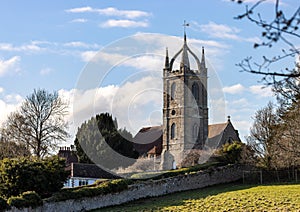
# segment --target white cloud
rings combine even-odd
[[[29,52],[27,51],[34,52],[40,51],[43,49],[36,44],[37,43],[31,42],[28,44],[23,44],[19,46],[14,46],[13,44],[7,43],[0,43],[0,50],[3,51],[15,51],[19,52],[21,51],[25,51]]]
[[[265,87],[262,85],[253,85],[247,88],[240,84],[235,84],[237,85],[228,86],[223,88],[223,92],[225,93],[234,94],[241,94],[245,91],[247,91],[253,94],[255,94],[256,97],[270,97],[274,96],[272,91],[270,87]]]
[[[9,104],[4,101],[0,99],[0,112],[1,110],[0,117],[0,127],[7,119],[8,115],[12,112],[16,110],[17,106],[13,104]]]
[[[4,60],[0,59],[0,77],[3,76],[9,72],[18,72],[19,70],[18,65],[20,61],[20,57],[19,56],[15,56],[7,60]]]
[[[237,129],[240,135],[240,139],[245,142],[246,142],[246,138],[249,134],[249,130],[252,124],[253,123],[249,120],[234,119],[230,122],[232,122],[235,128],[236,129]]]
[[[260,42],[260,38],[257,37],[245,38],[238,34],[242,31],[240,29],[226,25],[222,24],[218,24],[216,23],[211,21],[207,24],[203,24],[201,25],[194,21],[192,25],[196,27],[196,30],[200,30],[200,31],[208,34],[209,36],[217,38],[233,40],[239,41],[254,42]]]
[[[148,22],[144,21],[139,21],[125,20],[127,19],[119,20],[111,19],[101,24],[100,23],[100,27],[106,28],[117,27],[127,28],[144,27],[148,27]]]
[[[188,43],[190,43],[194,45],[199,45],[203,46],[204,44],[209,50],[212,46],[214,48],[225,49],[229,49],[230,47],[229,45],[219,42],[212,40],[206,40],[192,39],[188,39]]]
[[[235,84],[237,85],[228,86],[224,87],[223,90],[224,93],[235,94],[239,94],[245,91],[245,87],[244,86],[240,84]]]
[[[77,18],[79,19],[75,19],[71,20],[71,23],[85,23],[89,20],[82,18]]]
[[[146,71],[155,71],[162,70],[162,68],[164,64],[164,56],[162,55],[150,54],[134,56],[130,57],[126,55],[124,55],[113,53],[109,53],[101,51],[97,52],[98,51],[86,51],[81,53],[81,59],[86,62],[96,62],[103,61],[111,65],[112,66],[116,65],[121,66],[133,67],[139,70]]]
[[[222,38],[235,39],[233,40],[239,39],[237,35],[240,31],[239,29],[234,27],[230,27],[226,25],[218,24],[215,23],[210,21],[209,23],[204,25],[200,25],[201,30],[204,32],[205,32],[214,37],[221,38]]]
[[[88,12],[92,12],[95,10],[90,7],[81,7],[79,8],[74,8],[66,10],[64,11],[71,13],[81,13]]]
[[[99,44],[95,43],[88,43],[80,41],[72,41],[64,43],[54,42],[50,41],[38,40],[34,40],[36,41],[31,41],[29,44],[25,43],[20,45],[16,45],[8,43],[0,43],[0,51],[19,52],[26,53],[24,54],[33,53],[49,53],[54,54],[52,53],[63,55],[78,55],[78,50],[85,49],[100,49],[101,47]]]
[[[40,75],[44,76],[47,75],[48,75],[55,70],[52,69],[50,68],[44,68],[40,70]]]
[[[157,71],[161,74],[162,72],[165,54],[165,47],[168,47],[169,51],[169,56],[173,57],[178,50],[182,47],[182,37],[170,36],[158,34],[152,34],[138,33],[135,35],[119,41],[113,44],[109,47],[107,47],[98,52],[96,51],[87,51],[81,52],[81,59],[86,62],[94,62],[96,66],[99,64],[104,67],[103,70],[108,70],[116,66],[129,67],[133,67],[141,71]],[[227,51],[228,46],[218,42],[212,42],[204,40],[188,39],[189,46],[195,53],[199,57],[201,57],[201,47],[205,45],[205,49],[207,64],[210,71],[210,80],[217,79],[214,67],[220,66],[222,65],[217,62]],[[222,86],[218,80],[208,84],[220,85],[218,92],[222,92]],[[191,59],[191,67],[194,68],[194,60]],[[177,64],[175,63],[174,67],[175,69],[179,60],[176,60]],[[213,68],[210,64],[214,64]]]
[[[95,62],[104,61],[110,64],[111,65],[115,65],[119,63],[124,60],[124,59],[128,57],[128,56],[115,53],[109,53],[102,51],[96,52],[98,51],[86,51],[81,53],[81,59],[86,62]]]
[[[100,45],[96,44],[89,44],[84,42],[78,41],[71,41],[73,42],[69,42],[62,44],[67,47],[82,48],[88,48],[99,49],[100,47]]]
[[[115,8],[111,7],[103,9],[98,9],[98,11],[101,15],[102,14],[109,16],[119,16],[128,18],[132,19],[141,17],[145,17],[150,16],[150,14],[146,12],[137,10],[119,10]]]
[[[119,127],[125,127],[133,133],[135,133],[142,127],[151,125],[152,122],[161,124],[162,118],[161,116],[157,117],[153,120],[152,112],[161,111],[162,105],[162,82],[161,77],[146,76],[133,81],[128,81],[120,85],[110,85],[98,88],[90,89],[85,91],[76,89],[69,90],[60,90],[59,95],[68,102],[70,106],[69,109],[70,113],[67,118],[67,121],[71,124],[70,129],[72,135],[75,135],[77,129],[83,122],[100,113],[108,112],[118,119]]]
[[[17,94],[9,94],[4,97],[4,99],[0,99],[0,112],[1,110],[0,117],[0,127],[7,119],[7,118],[11,112],[16,111],[21,104],[24,98]]]
[[[18,94],[8,94],[10,95],[6,95],[4,99],[5,101],[6,102],[14,104],[18,104],[22,102],[23,101],[23,97]]]
[[[85,62],[89,62],[96,56],[98,52],[96,51],[86,51],[82,52],[80,56],[81,56],[81,59]]]
[[[234,100],[229,104],[232,105],[238,105],[239,108],[244,108],[249,107],[249,103],[247,99],[245,98],[240,98],[242,99]]]
[[[97,13],[103,15],[110,16],[123,17],[127,18],[132,19],[143,17],[147,17],[150,16],[150,13],[144,11],[136,10],[121,10],[111,7],[100,9],[89,7],[81,7],[79,8],[74,8],[66,10],[66,12],[75,13],[87,13],[85,12]]]
[[[127,60],[123,63],[120,65],[123,65],[136,68],[140,70],[149,71],[156,71],[161,70],[164,64],[164,57],[156,55],[141,55],[143,56],[133,57]]]
[[[0,93],[3,93],[4,92],[4,88],[0,87]]]
[[[187,42],[189,46],[196,55],[201,59],[201,50],[204,45],[205,49],[205,52],[207,65],[213,64],[213,67],[208,67],[209,69],[216,68],[216,70],[220,70],[224,68],[223,61],[224,55],[230,53],[230,46],[221,42],[216,41],[212,40],[206,40],[196,39],[188,37]],[[182,37],[165,35],[161,34],[155,34],[137,33],[134,37],[141,49],[145,48],[150,49],[156,48],[155,53],[158,54],[165,54],[165,47],[168,47],[170,57],[173,57],[182,46]],[[191,58],[191,64],[193,69],[193,61]]]
[[[261,85],[252,85],[254,86],[250,86],[250,89],[249,87],[250,92],[261,97],[270,97],[274,96],[273,91],[272,93],[271,87],[265,87]]]

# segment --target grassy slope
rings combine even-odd
[[[190,211],[188,212],[197,211],[300,211],[300,184],[290,185],[255,186],[251,187],[251,186],[227,184],[228,185],[221,185],[190,191],[173,194],[161,197],[144,199],[123,205],[99,210],[96,211],[182,211]]]

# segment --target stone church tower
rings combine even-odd
[[[196,54],[191,51],[187,44],[186,34],[184,31],[184,40],[182,48],[177,52],[171,60],[169,60],[168,49],[166,51],[165,66],[163,70],[163,87],[164,91],[163,98],[163,149],[161,161],[161,169],[170,169],[180,167],[186,151],[193,149],[201,149],[204,145],[208,136],[208,118],[207,95],[207,69],[205,63],[204,47],[202,50],[201,62]],[[175,63],[180,62],[179,69],[174,69]],[[191,66],[190,59],[196,64],[194,70]]]

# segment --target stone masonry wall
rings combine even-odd
[[[131,185],[128,190],[123,191],[119,193],[98,196],[91,198],[85,198],[77,200],[70,200],[59,202],[44,202],[44,205],[35,209],[27,209],[19,210],[14,208],[10,211],[17,212],[59,212],[63,211],[65,212],[82,211],[100,208],[110,206],[117,205],[131,201],[143,198],[159,196],[182,191],[202,188],[207,186],[236,181],[242,178],[242,171],[241,167],[234,165],[235,166],[219,167],[212,171],[203,171],[193,174],[176,176],[176,177],[169,178],[152,181],[151,180],[137,184]]]

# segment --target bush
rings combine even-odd
[[[104,195],[110,193],[120,192],[127,189],[129,184],[133,183],[132,182],[131,180],[122,179],[118,179],[118,180],[107,181],[100,184],[94,184],[94,187],[89,186],[85,186],[74,189],[72,188],[63,189],[55,194],[53,196],[50,200],[57,201],[61,201],[71,199],[77,199],[87,197],[92,197],[100,195]]]
[[[23,193],[22,193],[21,197],[23,197],[27,202],[30,207],[34,208],[42,205],[43,203],[42,199],[41,198],[36,192],[32,191],[28,191]]]
[[[244,144],[242,142],[238,142],[236,141],[232,143],[227,143],[223,145],[221,149],[217,151],[218,160],[226,163],[231,164],[239,162],[241,158],[241,154],[243,149]]]
[[[28,191],[34,191],[43,197],[49,196],[53,193],[61,189],[68,176],[65,170],[65,161],[56,157],[52,157],[44,160],[31,159],[27,158],[9,159],[8,158],[0,161],[0,195],[1,195],[7,198],[11,196],[18,196],[22,193]]]
[[[37,193],[32,191],[28,191],[28,192],[21,193],[23,194],[19,196],[13,196],[8,199],[8,203],[11,207],[12,206],[16,207],[20,209],[21,208],[28,207],[35,208],[42,205],[43,203],[41,198]]]
[[[16,207],[20,209],[21,208],[29,206],[27,205],[27,201],[23,198],[19,196],[13,196],[8,199],[8,203],[11,207],[12,206]]]
[[[4,211],[9,208],[9,206],[6,201],[6,200],[0,197],[0,211]]]
[[[212,167],[216,167],[224,164],[221,163],[219,162],[209,162],[202,164],[198,164],[198,165],[186,168],[183,168],[175,170],[171,170],[166,172],[162,174],[152,178],[152,179],[156,180],[159,179],[172,177],[184,174],[190,174],[195,173],[199,171],[208,169]]]

